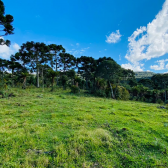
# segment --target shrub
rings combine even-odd
[[[71,93],[79,93],[80,91],[79,87],[78,87],[74,85],[72,85],[71,88]]]
[[[107,98],[111,98],[111,90],[108,86],[105,90],[105,93]]]
[[[153,102],[153,98],[151,97],[147,99],[146,97],[146,102],[151,103]]]
[[[118,86],[116,89],[116,96],[115,94],[116,98],[116,99],[123,100],[129,100],[130,96],[130,95],[127,89],[121,86]]]
[[[155,102],[159,104],[163,104],[164,102],[160,99],[159,99]]]
[[[144,96],[140,97],[139,96],[139,101],[145,101],[146,100]]]
[[[168,111],[168,104],[166,104],[166,108]]]
[[[123,90],[122,95],[122,100],[129,100],[130,96],[130,95],[127,89],[123,87],[122,92]]]
[[[106,92],[105,91],[100,89],[101,90],[96,90],[95,93],[96,96],[105,97],[106,97]]]

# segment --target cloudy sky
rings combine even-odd
[[[128,69],[132,69],[135,71],[151,71],[161,73],[168,72],[168,0],[103,0],[63,0],[59,1],[53,0],[17,0],[13,1],[9,0],[3,0],[5,6],[6,14],[10,14],[14,16],[14,22],[15,34],[7,37],[12,43],[10,47],[0,46],[0,57],[8,59],[10,55],[18,51],[20,45],[21,45],[27,41],[44,42],[47,44],[55,43],[53,44],[63,45],[67,52],[72,54],[77,57],[84,56],[90,56],[97,58],[105,56],[107,57],[111,57],[119,64],[123,67]]]

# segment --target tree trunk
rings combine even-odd
[[[78,82],[76,82],[76,86],[78,87]]]
[[[37,67],[37,75],[36,73],[37,79],[37,86],[39,89],[39,67]]]
[[[57,58],[57,54],[56,56],[57,52],[55,50],[55,54],[56,66],[56,72],[58,71]],[[58,77],[56,77],[56,84],[58,87]]]
[[[113,90],[111,84],[109,80],[109,83],[111,91],[111,97],[114,98]]]
[[[37,69],[36,73],[37,81],[37,88],[39,88],[39,64],[38,59],[38,55],[37,53],[36,60],[36,65]]]
[[[14,87],[14,80],[13,79],[14,69],[12,69],[12,87]]]
[[[58,71],[57,67],[58,69],[57,64],[57,54],[56,56],[57,52],[55,50],[55,55],[56,67],[56,72]]]
[[[26,89],[26,77],[24,77],[23,83],[23,87],[21,88]]]
[[[43,71],[44,67],[42,67],[42,86],[44,92],[44,80]]]
[[[118,85],[117,84],[114,92],[114,98],[116,98],[115,95],[116,97],[116,93],[117,91]]]

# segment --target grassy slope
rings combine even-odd
[[[157,105],[130,101],[118,101],[107,99],[73,95],[60,91],[52,93],[48,91],[42,93],[40,89],[33,89],[31,90],[15,90],[17,97],[8,99],[0,99],[0,167],[57,167],[63,168],[88,167],[97,168],[103,167],[107,168],[116,167],[157,167],[163,165],[159,167],[168,167],[168,114],[166,109],[158,109]]]

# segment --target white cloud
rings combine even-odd
[[[77,57],[77,56],[81,56],[81,53],[82,55],[84,51],[78,50],[74,50],[71,54]]]
[[[120,39],[122,35],[121,35],[119,30],[116,30],[116,32],[112,32],[109,36],[106,36],[107,40],[105,41],[108,43],[117,43]]]
[[[5,45],[0,45],[0,58],[7,59],[9,59],[11,55],[16,53],[16,51],[17,53],[20,48],[18,44],[16,43],[13,44],[11,44],[10,47],[8,47]]]
[[[166,0],[161,11],[157,14],[154,20],[145,27],[146,26],[141,27],[135,31],[133,33],[128,39],[129,43],[129,48],[128,52],[125,57],[125,58],[133,64],[137,64],[141,65],[138,62],[142,60],[150,60],[150,59],[162,56],[168,53],[168,25],[168,0]],[[155,66],[151,67],[156,69],[159,68]]]
[[[167,63],[168,59],[164,60],[157,60],[156,63],[160,64],[158,65],[151,65],[150,68],[156,70],[161,70],[168,69],[168,63],[165,67],[165,63],[166,61]]]
[[[130,69],[134,71],[143,71],[143,67],[142,69],[143,64],[136,64],[138,65],[127,63],[129,64],[122,64],[121,67],[126,69]]]
[[[168,69],[168,64],[164,67],[167,69]]]
[[[20,48],[20,47],[17,43],[15,43],[14,42],[13,47],[17,52]]]
[[[82,55],[86,50],[90,49],[90,47],[86,47],[86,48],[77,49],[76,51],[76,49],[72,49],[66,52],[73,54],[71,55],[73,55],[77,57]]]
[[[84,48],[77,47],[75,47],[79,49],[73,49],[75,48],[71,49],[70,49],[66,52],[69,53],[70,53],[76,57],[78,57],[82,55],[83,54],[85,53],[83,52],[87,52],[85,51],[91,48],[89,47]],[[81,44],[77,43],[75,44],[79,46]]]
[[[150,66],[151,69],[158,70],[164,70],[164,66],[160,65],[161,66],[156,65]]]

